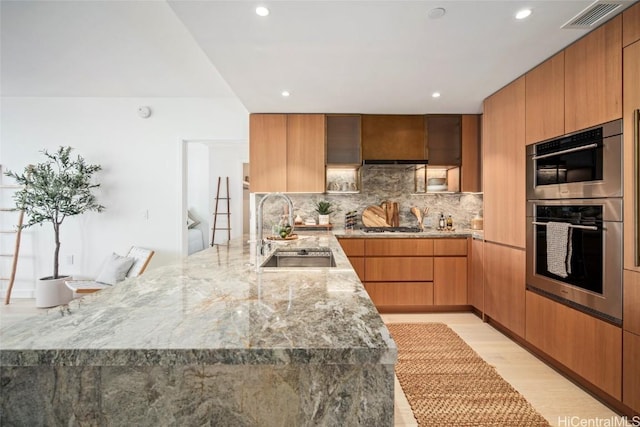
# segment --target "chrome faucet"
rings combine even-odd
[[[289,225],[293,226],[294,222],[293,211],[294,210],[293,203],[289,197],[283,193],[277,192],[275,193],[268,193],[259,202],[257,210],[257,224],[256,247],[256,268],[259,268],[259,259],[261,255],[264,255],[265,243],[263,236],[263,206],[266,200],[276,196],[284,199],[288,205],[289,215]]]

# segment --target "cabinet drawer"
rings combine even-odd
[[[421,306],[433,304],[433,282],[411,282],[399,283],[377,282],[366,282],[365,288],[375,305],[379,307],[402,306]]]
[[[441,239],[434,239],[434,255],[439,256],[467,256],[467,250],[468,244],[466,238],[445,238]]]
[[[364,256],[365,252],[365,239],[353,239],[349,238],[345,239],[338,239],[343,250],[348,257],[355,256]]]
[[[368,256],[429,256],[433,254],[433,239],[411,238],[391,238],[377,239],[365,239],[365,254]]]
[[[433,257],[367,257],[365,263],[365,280],[369,281],[433,281]]]

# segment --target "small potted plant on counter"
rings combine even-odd
[[[13,178],[23,188],[15,193],[14,198],[18,210],[23,210],[28,217],[28,221],[21,227],[25,228],[38,224],[51,223],[54,232],[55,246],[53,257],[53,275],[38,280],[35,294],[37,307],[49,307],[68,303],[72,298],[72,293],[63,282],[69,277],[59,273],[60,228],[65,218],[91,211],[101,212],[105,207],[98,204],[92,190],[100,185],[91,182],[93,174],[101,169],[101,165],[88,165],[80,155],[75,159],[71,158],[72,147],[61,147],[51,154],[45,150],[41,151],[47,159],[39,164],[27,166],[23,174],[7,171],[6,175]]]
[[[331,202],[327,201],[318,201],[316,205],[315,209],[318,214],[318,225],[329,225],[329,216],[333,211]]]

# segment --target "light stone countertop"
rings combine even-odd
[[[129,279],[113,287],[71,302],[68,306],[52,309],[45,315],[38,315],[0,329],[0,366],[64,365],[69,366],[132,366],[200,364],[291,364],[372,363],[395,364],[397,349],[376,309],[349,263],[333,233],[301,232],[298,240],[276,243],[275,246],[306,247],[326,246],[332,249],[337,263],[336,268],[314,268],[264,269],[259,274],[254,270],[255,255],[245,238],[232,240],[228,246],[216,246],[187,257],[179,263],[150,270],[138,278]]]
[[[472,237],[477,238],[478,233],[482,233],[482,230],[463,229],[450,231],[441,231],[434,229],[426,229],[421,232],[366,232],[357,228],[353,230],[337,229],[332,232],[336,237],[343,238],[461,238]]]

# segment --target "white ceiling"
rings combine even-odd
[[[1,2],[1,96],[198,97],[237,96],[249,112],[419,113],[480,113],[483,99],[537,64],[588,32],[588,30],[564,30],[559,27],[591,4],[594,0],[386,1],[277,0],[267,1],[167,1],[5,1]],[[534,13],[525,21],[515,21],[513,14],[527,5]],[[444,7],[447,12],[441,19],[429,19],[426,12],[436,7]],[[267,5],[272,13],[264,19],[253,12],[258,4]],[[282,89],[292,92],[289,98],[280,97]],[[438,100],[430,96],[435,90],[443,94]]]

